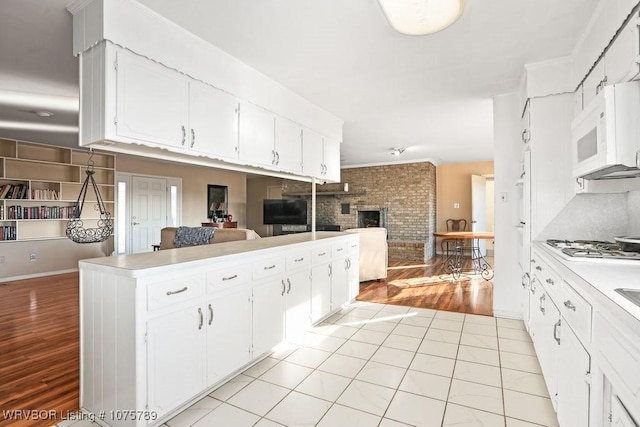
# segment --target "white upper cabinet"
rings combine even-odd
[[[214,88],[192,80],[189,84],[189,131],[188,140],[190,149],[196,152],[222,159],[238,159],[237,125],[238,102],[234,97]]]
[[[605,71],[605,62],[601,59],[594,67],[583,83],[583,105],[586,106],[593,100],[602,89],[605,84],[607,83]]]
[[[302,171],[302,127],[289,120],[277,116],[275,123],[275,145],[274,149],[276,154],[276,164],[277,168],[283,171],[300,174]]]
[[[307,129],[304,129],[303,134],[303,175],[320,178],[324,178],[324,160],[323,139],[322,135]]]
[[[616,39],[610,46],[605,55],[605,68],[607,80],[607,84],[614,84],[625,81],[631,80],[637,76],[640,71],[640,66],[638,62],[638,58],[640,54],[640,35],[638,17],[637,12],[621,31]]]
[[[275,166],[277,161],[275,150],[275,117],[264,109],[255,106],[247,103],[241,103],[239,115],[239,159],[250,164],[265,166]]]
[[[313,131],[305,129],[303,132],[303,174],[307,176],[312,176],[324,181],[340,182],[340,142],[323,136]]]
[[[142,59],[124,50],[120,50],[117,54],[117,69],[116,73],[117,91],[117,109],[115,120],[116,132],[118,136],[143,142],[151,141],[157,144],[173,147],[184,147],[187,139],[188,113],[188,82],[183,76],[176,72],[154,62]]]
[[[326,137],[324,139],[324,153],[325,175],[325,179],[334,182],[340,182],[340,142]]]

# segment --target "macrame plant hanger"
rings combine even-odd
[[[66,236],[73,241],[77,243],[93,243],[105,241],[114,233],[113,220],[105,205],[94,178],[95,170],[94,172],[93,150],[89,148],[89,157],[87,162],[86,177],[75,205],[73,215],[69,218],[66,228]],[[89,185],[90,184],[96,196],[97,205],[94,208],[100,212],[100,218],[97,220],[96,228],[85,228],[81,217]]]

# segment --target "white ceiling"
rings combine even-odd
[[[376,0],[139,0],[144,4],[286,86],[345,121],[342,151],[343,166],[428,159],[443,163],[493,159],[492,96],[516,90],[525,63],[569,55],[598,0],[467,0],[466,10],[457,23],[437,34],[419,37],[405,36],[392,31]],[[72,128],[77,127],[78,72],[76,59],[71,55],[72,20],[65,7],[69,0],[1,0],[0,8],[0,136],[74,146],[77,137]],[[29,123],[65,125],[61,132],[11,130],[5,125],[8,120]],[[44,108],[57,114],[51,118],[39,118],[28,111]],[[401,158],[390,157],[391,147],[407,147]],[[11,101],[16,92],[43,96],[31,96]]]

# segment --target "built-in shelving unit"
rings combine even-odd
[[[4,139],[0,139],[0,241],[14,241],[41,240],[65,238],[66,221],[75,214],[74,208],[85,177],[89,158],[89,151]],[[94,167],[94,178],[108,210],[114,215],[115,179],[115,155],[95,151],[92,157]],[[82,217],[87,227],[94,227],[100,212],[91,208],[91,203],[97,200],[92,188],[88,189]]]

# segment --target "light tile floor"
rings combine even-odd
[[[253,426],[372,426],[389,427],[406,425],[436,427],[452,426],[495,427],[557,426],[557,422],[531,341],[521,321],[398,306],[356,302],[307,332],[276,349],[273,354],[243,372],[167,422],[164,427]]]

